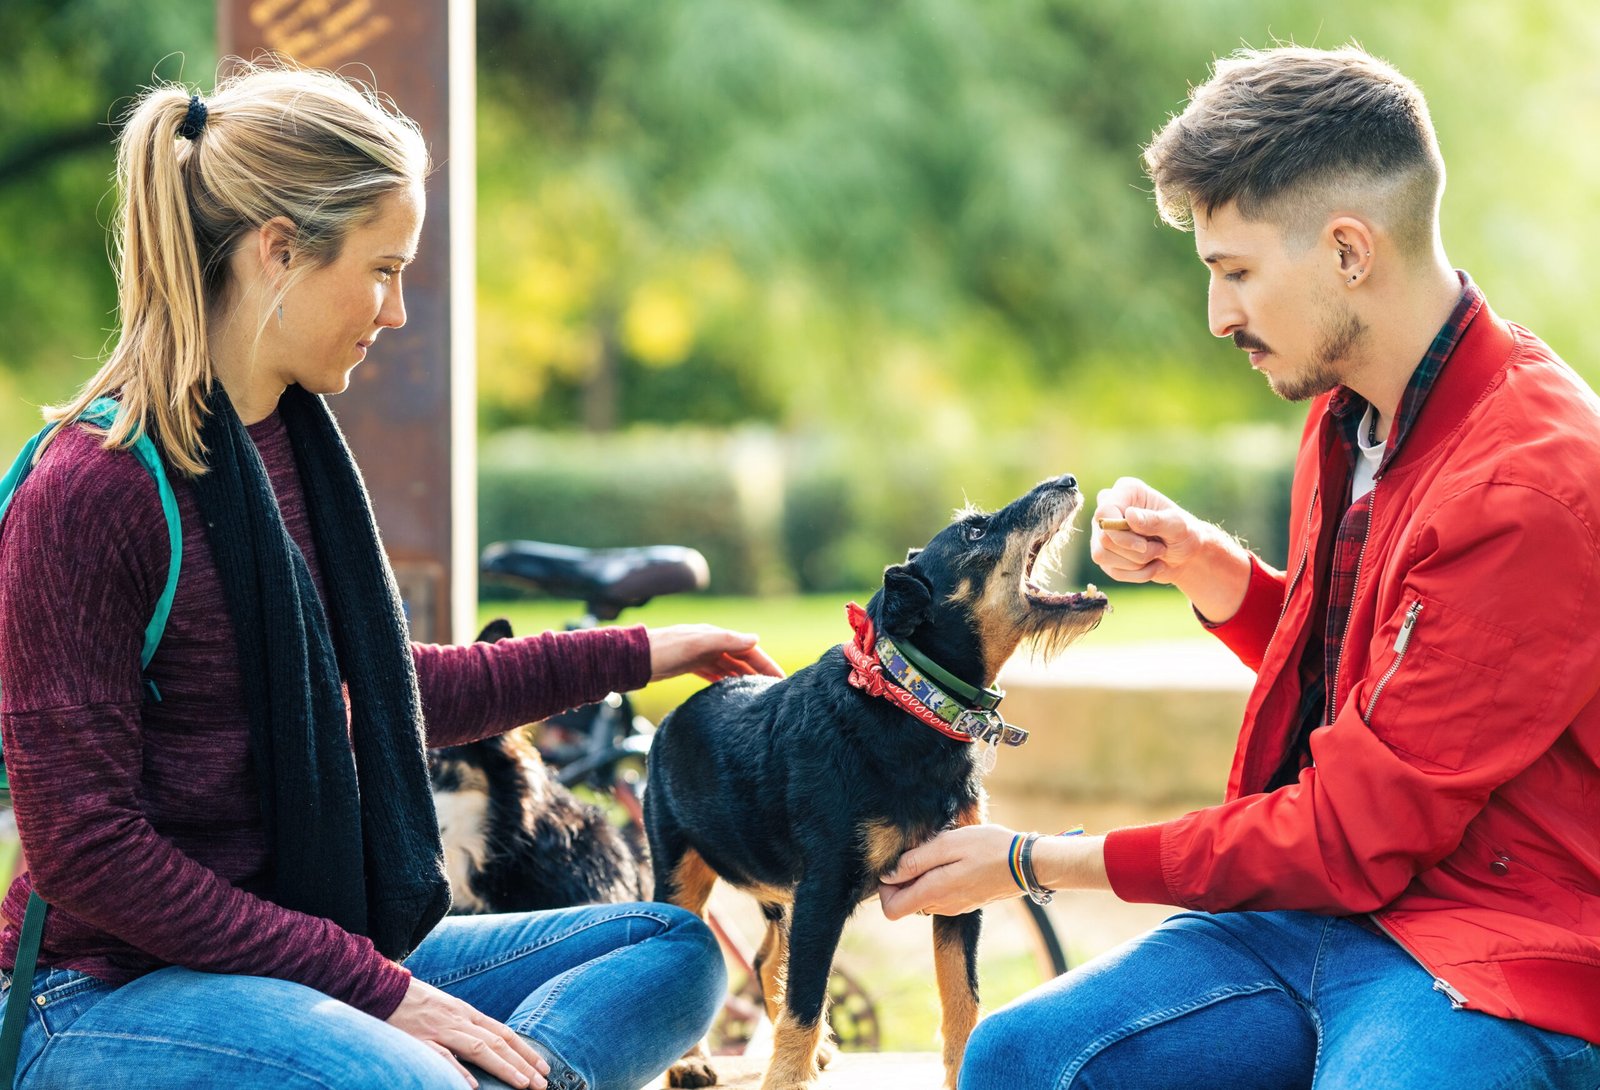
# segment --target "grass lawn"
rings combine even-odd
[[[789,672],[809,664],[848,634],[843,605],[853,598],[864,605],[872,592],[865,589],[857,595],[841,594],[755,598],[684,595],[662,598],[625,614],[621,623],[660,626],[681,623],[706,623],[759,634],[764,648]],[[1082,647],[1184,639],[1208,640],[1181,594],[1170,587],[1113,586],[1107,589],[1113,609],[1097,629],[1079,641]],[[575,603],[542,599],[481,602],[478,611],[480,625],[493,617],[507,616],[518,635],[560,629],[579,612]],[[690,676],[652,685],[634,698],[640,712],[655,721],[703,684]]]

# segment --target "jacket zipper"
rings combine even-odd
[[[1334,669],[1328,689],[1329,707],[1327,723],[1331,724],[1336,721],[1338,706],[1338,686],[1342,668],[1343,651],[1348,638],[1349,618],[1353,614],[1359,588],[1359,581],[1364,559],[1366,545],[1370,536],[1376,502],[1376,479],[1368,503],[1366,526],[1361,546],[1357,556],[1351,593],[1350,608],[1346,615],[1345,632],[1341,634],[1339,646],[1336,651]]]
[[[1379,698],[1385,687],[1398,670],[1404,660],[1414,628],[1423,606],[1423,602],[1419,598],[1409,607],[1394,644],[1395,659],[1376,685],[1362,718],[1364,722],[1370,724],[1370,720]]]
[[[1386,935],[1395,942],[1433,978],[1433,990],[1440,992],[1448,997],[1454,1010],[1467,1009],[1469,1001],[1464,994],[1436,974],[1402,941],[1394,933],[1381,919],[1377,913],[1371,913],[1367,916]]]

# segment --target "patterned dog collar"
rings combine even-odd
[[[874,647],[874,653],[888,675],[955,734],[976,741],[1013,747],[1021,746],[1028,740],[1029,732],[1004,721],[994,706],[971,706],[945,690],[916,665],[906,651],[888,636],[879,634]],[[993,690],[979,690],[993,695],[993,705],[997,705],[1004,693]]]

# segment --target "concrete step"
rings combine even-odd
[[[844,1053],[835,1058],[819,1081],[817,1090],[939,1090],[943,1086],[944,1070],[939,1054],[931,1053]],[[719,1077],[718,1090],[758,1090],[767,1062],[765,1058],[747,1057],[718,1057],[714,1061]]]

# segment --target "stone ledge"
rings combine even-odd
[[[846,1053],[838,1056],[823,1074],[817,1085],[817,1090],[941,1090],[944,1078],[943,1064],[938,1053]],[[766,1058],[748,1057],[718,1057],[713,1060],[719,1075],[718,1090],[758,1090],[766,1065]]]

